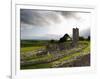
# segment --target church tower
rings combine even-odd
[[[73,46],[77,46],[78,45],[79,37],[79,29],[77,28],[73,28],[73,33],[72,42]]]

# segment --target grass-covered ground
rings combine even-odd
[[[35,51],[40,49],[44,49],[46,47],[44,46],[34,46],[30,47],[21,47],[21,53],[24,52],[22,53],[27,53],[33,51]]]
[[[45,49],[45,44],[49,42],[48,41],[44,42],[46,41],[34,41],[36,42],[32,41],[29,41],[29,45],[31,43],[36,43],[34,44],[29,46],[24,46],[24,44],[26,45],[25,42],[25,40],[23,44],[20,45],[22,45],[21,50],[21,57],[23,57],[23,61],[22,59],[23,62],[21,64],[21,69],[33,69],[44,68],[48,68],[63,67],[70,67],[69,63],[70,64],[72,64],[71,66],[73,65],[74,68],[74,65],[71,63],[78,61],[76,60],[81,60],[83,62],[81,58],[84,58],[84,56],[90,55],[90,42],[88,41],[81,41],[79,42],[79,46],[69,50],[66,50],[58,52],[59,54],[59,56],[58,57],[54,55],[49,54],[42,56],[37,56],[33,54],[36,51],[40,49]],[[28,44],[28,43],[26,40],[27,44]],[[84,64],[83,65],[84,67]]]

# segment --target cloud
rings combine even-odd
[[[61,20],[60,16],[66,19],[66,20],[72,18],[76,19],[77,20],[81,18],[76,14],[80,12],[68,11],[53,11],[41,10],[27,9],[22,9],[20,10],[20,14],[21,18],[20,16],[21,22],[21,23],[30,24],[28,25],[42,26],[48,26],[53,23],[60,23],[61,21]]]
[[[63,36],[61,35],[49,34],[46,34],[42,35],[23,35],[25,36],[20,38],[26,40],[24,39],[28,39],[41,40],[52,40],[53,39],[58,40]]]
[[[73,19],[71,18],[78,20],[81,18],[77,15],[78,12],[67,11],[63,11],[61,12],[60,12],[63,17],[67,19],[71,19],[69,18]]]
[[[42,26],[49,25],[54,22],[57,23],[55,22],[60,22],[59,18],[56,12],[52,11],[42,11],[38,10],[26,9],[21,9],[20,15],[21,17],[20,16],[21,22],[21,23],[30,24],[28,25]]]
[[[61,34],[67,33],[71,34],[72,32],[72,30],[71,30],[74,26],[75,25],[79,27],[80,29],[81,30],[82,30],[90,26],[90,14],[85,14],[89,12],[85,12],[71,11],[51,11],[43,10],[27,9],[22,9],[20,10],[20,14],[21,30],[21,39],[55,39],[53,38],[58,39],[60,36],[57,35],[63,35]],[[81,34],[79,35],[87,37],[89,35],[90,31],[88,30],[87,31],[83,31],[79,33]],[[40,35],[42,36],[37,36]],[[46,36],[43,36],[44,35]],[[56,35],[58,36],[55,36]]]
[[[90,28],[86,28],[88,29],[85,29],[80,32],[80,36],[82,36],[86,38],[89,36],[90,36]]]

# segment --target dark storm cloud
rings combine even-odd
[[[77,20],[80,20],[82,18],[77,14],[80,13],[90,13],[90,12],[78,11],[59,11],[59,12],[64,18],[68,19],[69,18],[73,18]]]
[[[37,24],[44,25],[42,24],[47,23],[48,25],[48,22],[47,21],[43,19],[42,15],[41,17],[39,13],[35,11],[29,10],[25,9],[27,10],[22,9],[24,10],[21,10],[21,22],[28,24],[35,25],[39,25]],[[44,20],[44,21],[43,23],[42,20]]]
[[[56,12],[50,11],[41,11],[29,9],[21,9],[20,16],[21,14],[21,22],[32,25],[39,26],[43,26],[48,25],[54,22],[60,22],[58,15],[57,16]]]
[[[21,17],[21,23],[30,24],[28,25],[42,26],[47,26],[53,23],[60,23],[61,21],[61,20],[60,16],[64,17],[66,19],[73,18],[77,20],[78,20],[81,18],[76,14],[80,12],[70,11],[50,11],[40,10],[26,9],[21,9],[20,13]]]
[[[67,19],[70,18],[79,19],[81,18],[77,16],[77,14],[78,12],[67,11],[63,11],[61,12],[60,12],[63,17]]]

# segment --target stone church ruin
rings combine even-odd
[[[79,29],[77,28],[73,28],[72,33],[73,31],[72,39],[71,40],[67,42],[68,41],[60,43],[59,42],[55,43],[49,43],[46,45],[46,49],[44,51],[42,50],[41,52],[37,53],[37,57],[39,55],[44,55],[49,53],[50,54],[56,54],[60,51],[67,50],[71,49],[77,46],[78,46],[79,36]],[[65,36],[65,35],[64,34],[64,36]]]

